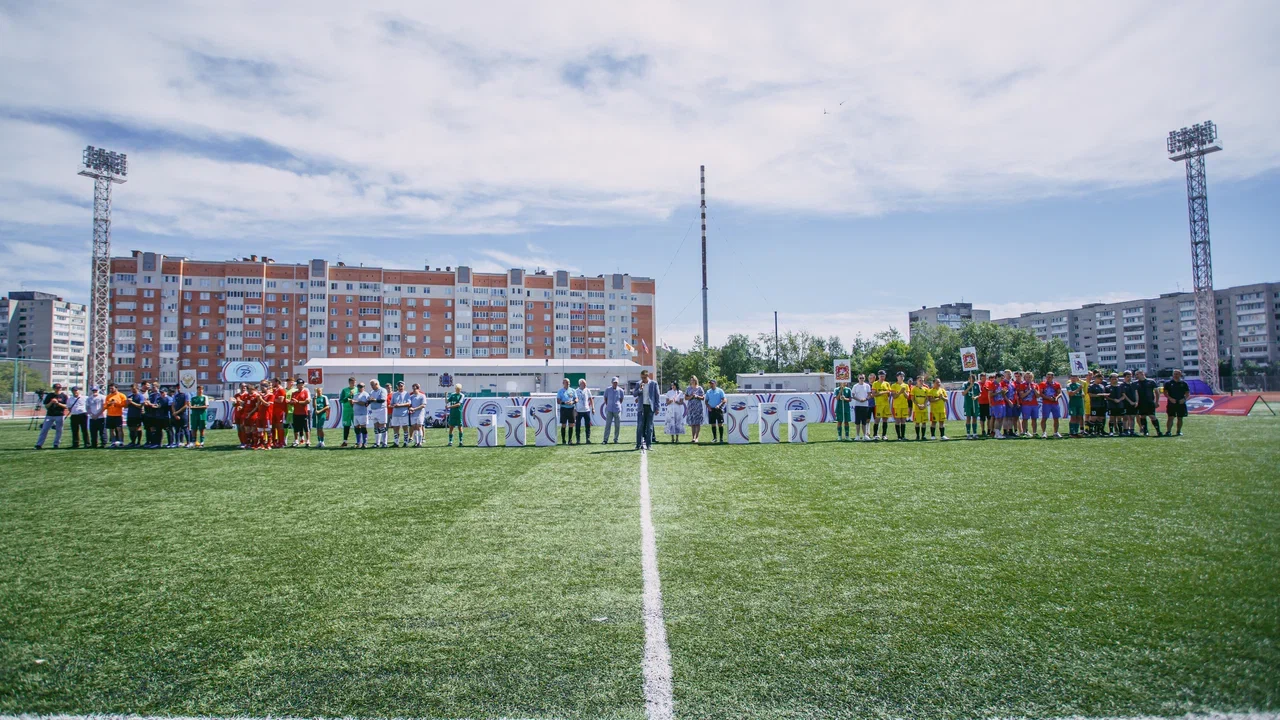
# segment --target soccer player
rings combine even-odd
[[[878,379],[872,385],[875,402],[874,408],[876,418],[881,422],[881,434],[876,436],[874,424],[872,428],[872,436],[878,440],[887,440],[888,424],[891,414],[891,405],[892,401],[891,384],[886,381],[886,370],[880,370],[877,375]]]
[[[292,420],[290,424],[293,432],[293,447],[310,447],[310,439],[311,395],[302,379],[298,378],[295,382],[293,391],[287,399],[289,407],[293,409]]]
[[[1040,413],[1039,408],[1038,386],[1035,381],[1034,374],[1028,371],[1022,373],[1016,385],[1020,409],[1020,421],[1021,437],[1034,437],[1036,426]]]
[[[456,383],[451,394],[446,397],[446,408],[448,412],[448,418],[447,423],[449,436],[448,445],[453,446],[453,433],[455,426],[458,431],[458,447],[463,447],[463,419],[462,412],[465,396],[462,391],[463,387],[461,383]],[[561,414],[562,424],[561,422],[562,438],[566,435],[563,419],[564,412],[562,407]],[[564,390],[568,389],[569,382],[567,377],[564,381]],[[572,405],[569,412],[573,412]]]
[[[929,409],[930,393],[924,374],[916,377],[916,382],[911,391],[912,414],[917,442],[925,439],[924,431],[929,419]]]
[[[278,380],[274,387],[269,383],[265,383],[257,390],[256,395],[251,393],[250,401],[256,409],[252,417],[253,434],[256,440],[256,445],[258,449],[268,450],[274,447],[271,422],[275,408],[275,390],[278,385]]]
[[[1136,437],[1135,426],[1135,420],[1137,416],[1137,388],[1131,371],[1126,370],[1121,380],[1121,386],[1124,391],[1124,418],[1125,434],[1132,437]]]
[[[347,386],[342,389],[339,396],[339,402],[343,432],[343,439],[341,447],[347,447],[350,433],[354,420],[354,398],[358,394],[357,383],[355,377],[349,377]]]
[[[330,406],[328,398],[323,392],[323,388],[320,384],[316,384],[312,396],[311,411],[313,428],[317,438],[317,448],[325,448],[324,432],[330,413]]]
[[[1042,399],[1043,403],[1040,409],[1040,427],[1042,440],[1048,438],[1047,430],[1048,420],[1052,416],[1053,422],[1054,437],[1060,439],[1061,435],[1059,427],[1061,415],[1059,400],[1063,390],[1060,383],[1056,382],[1054,373],[1048,372],[1038,387],[1038,393]]]
[[[1069,378],[1069,382],[1065,389],[1068,399],[1069,433],[1069,437],[1074,438],[1080,437],[1083,431],[1083,421],[1085,414],[1085,400],[1087,396],[1087,387],[1083,385],[1077,375],[1071,374]]]
[[[857,441],[863,441],[872,440],[868,432],[868,425],[871,421],[872,408],[874,403],[872,396],[872,386],[867,383],[865,374],[859,374],[858,381],[852,388],[852,401],[855,423],[857,427]]]
[[[409,410],[410,406],[409,393],[406,389],[404,381],[397,381],[396,390],[391,396],[390,405],[391,411],[390,424],[392,435],[391,446],[395,447],[398,443],[401,447],[408,447],[409,441]],[[401,440],[401,431],[402,427],[404,436]]]
[[[890,385],[891,408],[894,419],[896,436],[899,441],[905,441],[905,426],[910,413],[910,384],[905,381],[905,373],[900,371],[896,376],[896,382]]]
[[[945,433],[945,424],[947,412],[947,403],[948,395],[939,378],[935,378],[932,386],[928,392],[930,400],[930,437],[938,436],[943,441],[949,440]]]
[[[572,444],[573,437],[572,430],[577,402],[576,393],[571,389],[569,378],[562,378],[562,387],[557,393],[557,401],[559,409],[559,420],[561,444]],[[449,435],[452,436],[452,430]]]
[[[835,415],[837,427],[837,441],[849,441],[849,428],[852,414],[851,409],[852,391],[847,382],[840,382],[834,393]]]
[[[356,383],[352,397],[353,419],[356,447],[362,449],[367,448],[368,434],[368,411],[369,395],[363,383]]]
[[[190,413],[190,397],[179,385],[175,388],[172,405],[172,423],[175,430],[177,447],[194,448],[194,443],[191,438],[189,427]]]
[[[1091,370],[1087,372],[1085,377],[1081,383],[1081,396],[1083,399],[1083,411],[1084,425],[1080,428],[1078,428],[1080,435],[1085,436],[1091,435],[1092,415],[1092,396],[1089,389],[1094,382],[1094,372]]]
[[[409,422],[415,447],[422,447],[425,440],[426,395],[422,392],[419,383],[414,383],[408,399],[409,405]]]
[[[997,374],[988,383],[988,388],[990,404],[991,424],[991,435],[999,440],[1004,438],[1007,386],[1001,377]]]
[[[105,427],[109,433],[110,445],[114,447],[123,447],[123,417],[129,403],[128,398],[114,383],[108,385],[108,392],[104,402],[104,408],[106,415]]]
[[[1187,399],[1190,393],[1188,384],[1183,379],[1183,374],[1181,370],[1173,370],[1172,379],[1164,383],[1163,388],[1166,399],[1166,427],[1165,436],[1169,437],[1174,431],[1175,419],[1177,427],[1176,435],[1181,437],[1183,420],[1187,415]]]
[[[389,395],[386,389],[381,387],[377,379],[371,379],[369,385],[370,389],[368,395],[368,415],[367,424],[373,426],[375,435],[374,440],[375,447],[387,448],[387,423],[388,419],[387,406]]]
[[[1145,371],[1138,370],[1133,385],[1137,398],[1136,410],[1143,437],[1148,437],[1148,419],[1154,427],[1156,435],[1158,438],[1161,434],[1158,420],[1156,416],[1157,394],[1159,387],[1156,381],[1146,377]]]
[[[962,389],[964,399],[965,425],[966,439],[976,439],[979,435],[979,425],[981,421],[981,414],[979,402],[983,393],[982,382],[982,376],[971,374]]]
[[[988,376],[984,373],[979,375],[979,382],[982,388],[979,398],[979,413],[984,437],[995,437],[995,423],[992,412],[993,401],[992,390],[994,383],[995,375]]]
[[[1108,429],[1108,436],[1112,437],[1121,436],[1124,432],[1125,398],[1125,389],[1120,382],[1120,376],[1114,372],[1110,374],[1107,398],[1107,407],[1110,418]]]
[[[190,399],[190,441],[195,448],[203,448],[204,446],[207,423],[208,398],[204,393],[204,385],[197,385],[195,394]]]
[[[723,390],[719,388],[716,379],[711,379],[706,393],[705,400],[707,408],[707,420],[712,432],[713,443],[722,444],[726,442],[724,435],[724,411],[727,404],[727,398]],[[615,426],[615,445],[617,441],[617,430]],[[609,426],[606,421],[606,433]]]
[[[1090,399],[1090,414],[1091,434],[1095,437],[1101,437],[1106,434],[1107,414],[1109,402],[1109,389],[1100,372],[1094,372],[1092,376],[1092,380],[1088,387],[1088,395]]]
[[[293,427],[294,411],[295,407],[292,401],[292,396],[297,389],[292,378],[286,378],[284,387],[285,413],[283,420],[283,428],[286,434]],[[289,443],[287,436],[280,439],[280,446],[282,447]],[[293,446],[297,447],[298,435],[295,431],[293,439]]]
[[[282,448],[286,447],[288,427],[285,425],[289,407],[288,398],[284,384],[277,379],[273,379],[271,423],[273,438],[273,447]],[[292,379],[287,379],[288,384],[292,385]]]

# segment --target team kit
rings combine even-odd
[[[1072,374],[1064,387],[1050,372],[1039,382],[1033,373],[1006,370],[1001,373],[971,375],[962,388],[966,439],[1061,438],[1062,400],[1065,396],[1068,438],[1149,436],[1152,428],[1156,437],[1181,435],[1190,389],[1178,370],[1163,385],[1146,377],[1144,371],[1105,374],[1089,370],[1084,378]],[[859,375],[857,384],[841,383],[834,394],[838,441],[887,441],[890,424],[894,426],[895,440],[907,440],[907,425],[912,423],[916,442],[932,439],[946,441],[947,405],[949,394],[938,378],[931,383],[922,374],[911,384],[902,372],[897,373],[895,382],[889,382],[883,369],[868,383],[866,375]],[[1156,413],[1160,395],[1166,398],[1166,428],[1162,433]]]

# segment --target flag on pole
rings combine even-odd
[[[635,348],[628,342],[624,341],[623,343],[625,351],[632,355],[638,354]]]
[[[641,337],[640,341],[643,348],[645,352],[649,352],[649,346],[648,346],[646,341],[642,338]]]

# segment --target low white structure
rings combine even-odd
[[[737,374],[736,381],[738,390],[744,392],[778,391],[801,392],[833,392],[835,388],[835,374],[822,372],[782,373],[760,373]]]
[[[499,395],[514,395],[556,392],[561,386],[561,379],[568,376],[576,388],[578,378],[585,378],[589,387],[598,392],[607,387],[614,376],[620,377],[620,385],[627,387],[628,382],[638,382],[643,367],[629,360],[487,359],[457,359],[325,358],[311,360],[296,367],[296,375],[306,377],[309,369],[322,368],[326,392],[337,393],[351,376],[367,384],[370,379],[378,379],[383,383],[403,380],[408,387],[417,382],[428,395],[442,395],[448,391],[440,383],[446,374],[450,383],[462,383],[464,393],[471,396],[488,394]]]

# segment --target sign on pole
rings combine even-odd
[[[962,371],[967,372],[977,372],[979,369],[978,359],[976,347],[964,347],[960,349],[961,357]]]
[[[188,393],[193,392],[197,384],[197,375],[195,370],[185,369],[179,371],[179,385],[182,391]]]
[[[851,383],[852,372],[851,359],[839,359],[834,361],[834,374],[836,383]]]
[[[307,368],[307,382],[311,385],[323,385],[323,368],[315,367],[317,368]]]
[[[223,364],[220,374],[223,383],[259,383],[267,379],[268,375],[267,367],[263,362],[255,360],[241,360],[237,361],[228,361]]]
[[[1082,377],[1086,375],[1088,370],[1087,360],[1087,356],[1085,352],[1069,352],[1069,359],[1070,373]]]

